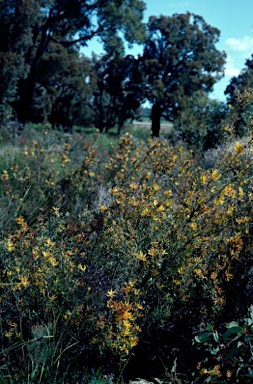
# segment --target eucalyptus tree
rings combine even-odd
[[[35,26],[35,21],[38,17],[40,11],[37,2],[25,0],[1,0],[0,3],[0,85],[0,123],[11,117],[11,108],[14,103],[19,79],[27,77],[30,68],[25,57],[27,52],[33,44],[33,29]]]
[[[21,62],[25,69],[18,77],[18,89],[16,101],[16,113],[19,121],[23,127],[28,119],[38,75],[39,64],[43,56],[48,50],[50,42],[61,44],[65,48],[78,44],[85,45],[95,36],[99,37],[108,52],[123,51],[123,38],[129,43],[142,42],[145,35],[145,29],[142,21],[145,4],[142,0],[20,0],[1,0],[0,7],[0,21],[4,22],[1,27],[7,34],[10,27],[15,31],[9,38],[6,47],[1,48],[2,61],[6,60],[4,56],[7,51],[16,56],[20,52]],[[16,71],[16,61],[14,60],[14,66]]]
[[[162,116],[171,122],[180,110],[184,107],[185,101],[185,97],[189,97],[197,91],[202,90],[206,92],[210,92],[215,82],[223,76],[223,68],[225,61],[225,53],[218,50],[215,45],[218,41],[219,37],[219,30],[207,24],[202,17],[191,13],[184,14],[175,14],[172,16],[151,16],[147,24],[147,38],[144,45],[144,50],[142,58],[142,65],[146,78],[145,85],[146,95],[152,106],[152,136],[159,136],[160,126],[160,120]]]
[[[227,95],[227,103],[233,108],[230,108],[231,119],[233,123],[234,129],[234,133],[239,136],[243,136],[244,134],[248,134],[248,130],[252,122],[251,116],[253,115],[253,91],[252,93],[253,85],[253,54],[251,58],[246,60],[245,66],[237,77],[233,77],[230,82],[225,91],[225,95]]]
[[[105,130],[105,132],[114,127],[118,127],[119,134],[125,122],[129,119],[132,120],[140,114],[140,107],[144,100],[143,85],[143,73],[140,69],[139,62],[134,56],[130,55],[125,56],[117,55],[112,56],[107,54],[100,57],[93,55],[91,62],[92,71],[91,69],[90,83],[92,90],[92,96],[90,106],[94,113],[95,117],[95,125],[101,132]]]
[[[87,83],[90,73],[90,63],[88,58],[79,54],[77,47],[73,46],[66,48],[59,44],[50,41],[48,49],[44,54],[40,61],[38,71],[38,78],[36,83],[30,115],[30,120],[34,122],[50,122],[53,128],[60,126],[67,130],[71,129],[74,125],[84,125],[92,123],[91,114],[87,106],[87,103],[91,97],[90,92],[90,88]]]

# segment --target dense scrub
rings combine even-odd
[[[142,375],[148,378],[158,376],[165,382],[227,382],[227,377],[235,383],[238,369],[240,349],[223,363],[224,351],[220,356],[220,362],[207,360],[205,348],[192,340],[207,342],[202,332],[210,322],[208,337],[214,333],[213,329],[223,332],[226,321],[238,320],[246,314],[252,298],[253,263],[252,252],[252,138],[239,142],[228,143],[208,159],[198,160],[182,146],[171,147],[166,140],[139,141],[128,134],[121,137],[118,144],[104,151],[98,150],[95,138],[67,136],[53,141],[47,130],[43,137],[39,135],[35,140],[23,139],[15,146],[4,147],[0,152],[1,286],[1,334],[0,382],[7,383],[91,382],[86,371],[99,368],[108,381],[118,378],[122,381]],[[249,365],[245,364],[243,373],[249,374]]]

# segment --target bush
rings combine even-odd
[[[0,369],[3,379],[18,383],[29,379],[31,383],[41,383],[73,376],[80,378],[86,368],[101,368],[117,377],[127,376],[140,357],[149,364],[149,374],[162,373],[163,365],[171,367],[176,357],[179,371],[189,376],[200,358],[197,346],[192,346],[192,338],[207,323],[213,320],[221,324],[229,318],[239,318],[239,314],[246,313],[251,292],[252,264],[252,230],[251,226],[252,204],[252,138],[244,144],[238,142],[224,146],[221,155],[212,168],[206,170],[183,146],[170,147],[165,140],[142,142],[127,135],[121,137],[117,146],[109,152],[99,153],[95,143],[79,138],[74,141],[68,136],[57,144],[44,146],[42,142],[21,143],[14,154],[5,155],[1,171],[1,214],[2,218],[1,263],[1,345],[2,357]],[[231,295],[231,288],[238,294]]]

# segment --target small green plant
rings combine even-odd
[[[203,344],[208,355],[201,365],[200,376],[205,378],[205,382],[212,383],[226,383],[230,381],[234,383],[239,383],[242,379],[244,383],[252,383],[253,379],[253,306],[251,305],[248,311],[248,316],[241,321],[234,321],[227,323],[225,332],[221,332],[214,329],[213,325],[209,324],[205,330],[195,337],[195,342]]]

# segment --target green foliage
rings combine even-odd
[[[138,62],[134,57],[129,55],[124,57],[120,56],[112,56],[107,54],[99,58],[93,55],[91,62],[91,67],[90,86],[92,90],[92,96],[90,106],[95,116],[95,126],[102,132],[107,132],[116,125],[119,133],[127,120],[132,120],[140,115],[139,107],[143,101],[142,80],[142,74],[139,69]]]
[[[201,332],[198,336],[195,337],[196,342],[203,344],[205,348],[205,351],[210,352],[208,356],[203,362],[203,368],[201,365],[201,376],[205,378],[206,382],[215,383],[226,383],[229,381],[237,382],[243,380],[244,383],[251,383],[253,376],[252,364],[253,356],[253,351],[252,347],[253,339],[252,327],[253,323],[253,307],[251,306],[248,312],[248,316],[239,322],[235,321],[226,324],[226,331],[222,333],[214,329],[212,325],[209,324],[206,331]]]
[[[30,1],[2,1],[0,7],[1,35],[5,39],[1,39],[0,52],[1,69],[0,112],[10,118],[7,107],[13,106],[18,120],[21,124],[21,131],[29,118],[35,90],[38,80],[40,63],[44,55],[52,53],[52,43],[58,44],[63,47],[68,48],[78,43],[84,45],[95,36],[99,36],[108,50],[123,52],[122,35],[130,44],[143,41],[145,30],[142,20],[145,4],[140,0],[133,0],[129,3],[121,0],[114,0],[86,2],[80,0],[68,1],[49,0],[44,2]],[[69,80],[64,79],[64,86],[69,85]],[[75,79],[71,79],[72,84]]]
[[[0,46],[0,125],[4,123],[12,118],[12,108],[15,98],[19,79],[26,76],[29,70],[28,66],[25,59],[25,55],[32,43],[32,33],[39,10],[38,7],[38,3],[34,1],[6,1],[4,0],[0,2],[0,33],[1,37]]]
[[[222,129],[225,124],[225,120],[227,116],[227,113],[225,104],[214,100],[210,100],[204,92],[200,91],[194,94],[185,101],[185,105],[182,111],[179,112],[177,117],[175,120],[173,125],[175,132],[171,134],[173,140],[173,134],[176,135],[177,139],[181,140],[188,144],[193,149],[198,152],[202,152],[211,148],[216,147],[222,143],[223,135]]]
[[[249,94],[252,88],[253,68],[253,58],[246,60],[245,67],[237,77],[233,77],[230,82],[225,91],[226,96],[227,94],[228,103],[237,111],[233,114],[234,128],[235,132],[238,136],[242,136],[245,134],[247,134],[250,123],[250,117],[252,114],[252,97],[245,99],[245,92]]]
[[[190,96],[198,90],[202,90],[208,93],[212,88],[213,84],[223,75],[223,66],[225,62],[225,53],[217,50],[215,46],[219,37],[219,31],[206,23],[202,17],[189,13],[185,14],[176,14],[170,17],[162,16],[158,17],[154,16],[150,17],[147,27],[147,39],[144,45],[143,62],[143,70],[146,76],[147,99],[152,103],[152,131],[154,136],[159,136],[160,124],[160,120],[162,116],[171,121],[184,106],[185,98]]]
[[[250,80],[250,70],[246,71],[245,72],[246,75],[249,71],[249,75],[244,76],[244,71],[238,78],[232,78],[230,85],[227,88],[225,93],[230,94],[228,98],[229,105],[230,111],[230,120],[233,126],[233,131],[236,136],[241,137],[248,134],[251,124],[252,109],[253,101],[253,95]],[[242,81],[246,78],[246,81]]]
[[[90,66],[89,61],[85,56],[80,56],[78,50],[72,47],[66,48],[59,44],[51,42],[47,51],[42,58],[39,67],[39,73],[30,116],[30,120],[37,123],[47,121],[51,122],[53,129],[60,126],[67,130],[73,128],[73,125],[92,125],[93,118],[90,109],[86,106],[91,96],[90,90],[87,84],[87,79],[90,74]]]

